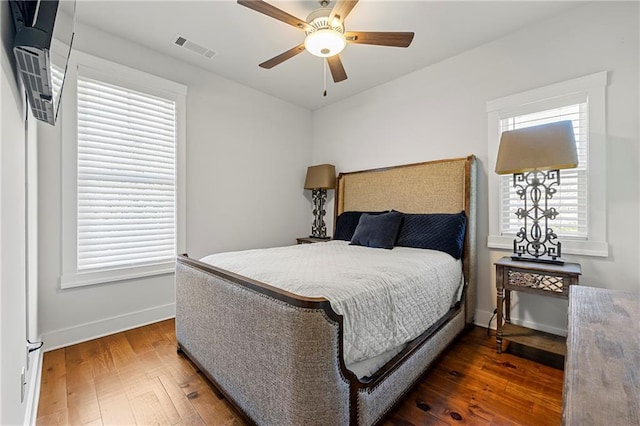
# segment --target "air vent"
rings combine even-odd
[[[51,95],[51,86],[47,80],[47,75],[42,72],[47,69],[42,64],[49,60],[45,56],[44,50],[31,49],[27,47],[18,46],[14,48],[14,53],[17,60],[17,68],[21,75],[34,118],[55,125],[55,118]]]
[[[201,56],[211,59],[215,54],[215,52],[201,45],[191,41],[182,36],[179,35],[174,38],[174,43],[179,46],[189,50]]]

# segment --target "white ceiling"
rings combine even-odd
[[[414,31],[416,36],[409,48],[398,48],[349,44],[341,55],[348,77],[346,81],[335,84],[327,72],[327,96],[323,97],[323,60],[304,52],[269,70],[259,68],[258,64],[295,46],[304,40],[303,31],[237,4],[234,0],[184,1],[106,1],[78,0],[76,7],[76,20],[218,74],[242,84],[312,110],[322,107],[499,38],[526,26],[565,11],[577,5],[576,1],[496,1],[391,1],[361,0],[346,19],[346,31]],[[271,4],[303,20],[313,10],[319,7],[318,2],[306,0],[273,0]],[[211,60],[173,44],[177,34],[217,52]]]

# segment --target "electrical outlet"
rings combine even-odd
[[[25,367],[22,367],[21,376],[21,403],[24,402],[24,399],[26,391],[26,382]]]

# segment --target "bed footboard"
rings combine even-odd
[[[179,345],[200,366],[215,385],[253,422],[266,425],[340,425],[349,423],[349,381],[339,367],[342,319],[334,313],[325,299],[295,298],[257,282],[247,282],[244,277],[240,286],[238,282],[239,277],[182,256],[178,260],[176,274],[176,332]],[[260,287],[263,291],[253,291],[252,285]]]
[[[456,314],[433,334],[428,343],[418,346],[415,352],[392,373],[376,383],[372,386],[359,386],[357,394],[357,409],[358,425],[370,425],[379,424],[386,414],[412,389],[415,384],[438,357],[455,339],[463,330],[465,326],[465,314],[463,310],[459,310]]]

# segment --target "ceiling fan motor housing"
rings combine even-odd
[[[343,23],[338,20],[340,19],[334,18],[333,23],[328,22],[330,14],[332,10],[331,8],[320,8],[313,11],[307,16],[306,21],[313,29],[306,31],[307,35],[321,29],[331,29],[340,33],[344,33],[345,29]]]

